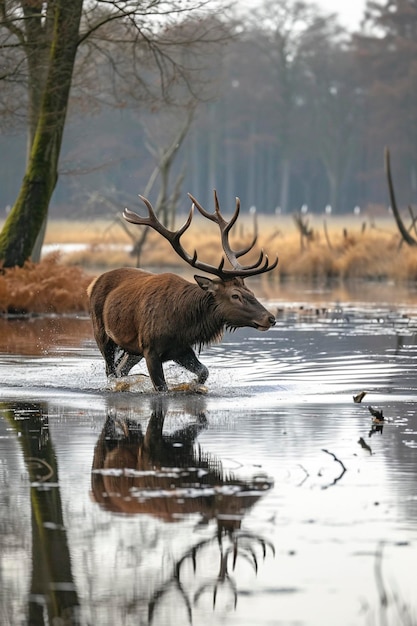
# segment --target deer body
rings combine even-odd
[[[93,281],[88,290],[91,314],[96,341],[106,362],[106,372],[108,376],[124,376],[144,356],[155,390],[167,390],[161,364],[171,359],[198,375],[198,383],[204,383],[208,375],[207,369],[196,357],[193,346],[200,347],[221,340],[225,328],[235,328],[245,326],[266,330],[275,323],[275,317],[261,305],[239,277],[224,281],[195,276],[196,285],[172,273],[154,274],[139,269],[123,268],[107,272]]]
[[[251,481],[237,479],[229,472],[224,471],[219,461],[196,446],[196,439],[201,431],[208,426],[204,412],[192,415],[194,422],[170,434],[163,432],[166,408],[160,405],[153,408],[145,433],[138,429],[138,424],[109,414],[97,442],[94,452],[91,481],[93,499],[106,510],[126,514],[147,514],[168,522],[178,521],[179,516],[198,514],[206,521],[219,518],[218,522],[222,527],[239,528],[243,516],[272,484],[266,475],[262,481],[259,475]],[[220,489],[231,485],[233,489],[226,491]],[[124,469],[124,472],[110,471]],[[137,497],[138,492],[144,497]]]
[[[158,221],[148,200],[140,196],[148,209],[149,217],[145,218],[125,209],[124,218],[131,222],[152,227],[168,240],[180,257],[193,267],[215,275],[215,279],[194,275],[195,284],[171,273],[155,274],[138,269],[122,268],[107,272],[95,279],[88,288],[91,315],[96,341],[106,363],[107,376],[124,376],[144,357],[151,379],[156,391],[167,391],[162,364],[170,359],[196,374],[198,383],[204,383],[208,376],[208,370],[197,358],[193,346],[201,347],[221,340],[225,328],[251,327],[261,330],[268,330],[275,322],[275,317],[263,307],[244,283],[243,277],[257,275],[273,269],[278,261],[271,265],[262,252],[255,265],[243,266],[236,260],[252,248],[256,240],[244,250],[232,251],[228,241],[228,234],[239,213],[239,202],[237,198],[235,212],[230,222],[226,222],[220,212],[215,194],[216,211],[213,215],[206,212],[191,195],[193,205],[186,223],[177,231],[169,231]],[[180,244],[180,237],[190,225],[194,206],[206,217],[220,225],[223,249],[233,269],[224,269],[224,258],[217,267],[198,261],[196,252],[191,257]]]

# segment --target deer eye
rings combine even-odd
[[[240,300],[240,298],[239,294],[233,293],[235,294],[232,294],[231,298],[235,300]]]

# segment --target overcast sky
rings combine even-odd
[[[365,8],[366,0],[315,0],[317,5],[321,7],[326,12],[339,14],[339,19],[342,25],[350,29],[350,30],[355,29],[359,26]]]
[[[363,14],[366,2],[366,0],[312,0],[312,3],[315,4],[326,13],[333,13],[338,14],[341,25],[350,30],[355,30],[359,27]],[[236,5],[238,6],[239,2],[243,2],[247,7],[257,6],[262,5],[262,0],[237,0]]]

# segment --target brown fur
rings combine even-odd
[[[207,520],[220,518],[219,524],[234,524],[239,528],[241,518],[272,484],[269,479],[250,481],[241,480],[223,471],[220,461],[208,454],[204,454],[195,444],[195,439],[206,426],[205,415],[194,416],[198,420],[171,435],[162,434],[164,415],[159,411],[152,413],[145,434],[134,424],[109,415],[94,450],[91,480],[92,498],[108,511],[126,514],[148,514],[168,522],[176,522],[180,516],[198,513]],[[229,485],[234,488],[229,494],[221,488]],[[118,434],[117,427],[122,429],[123,434]],[[193,497],[186,494],[194,490]]]
[[[242,277],[225,280],[195,276],[196,285],[172,273],[156,274],[133,268],[119,268],[105,273],[94,280],[87,289],[90,302],[90,310],[96,340],[106,362],[107,376],[125,376],[141,358],[145,358],[151,379],[156,390],[163,391],[167,389],[162,367],[163,362],[173,360],[197,374],[199,383],[203,383],[208,375],[208,370],[197,358],[191,346],[204,346],[221,339],[224,329],[247,326],[265,330],[275,323],[275,318],[256,299],[251,291],[245,286]]]

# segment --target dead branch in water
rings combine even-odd
[[[347,469],[343,463],[335,454],[331,452],[326,449],[322,449],[322,451],[331,456],[332,456],[335,462],[339,463],[342,469],[342,471],[340,475],[334,479],[332,483],[328,485],[322,487],[323,489],[327,489],[328,487],[333,486],[341,479],[347,470]]]

